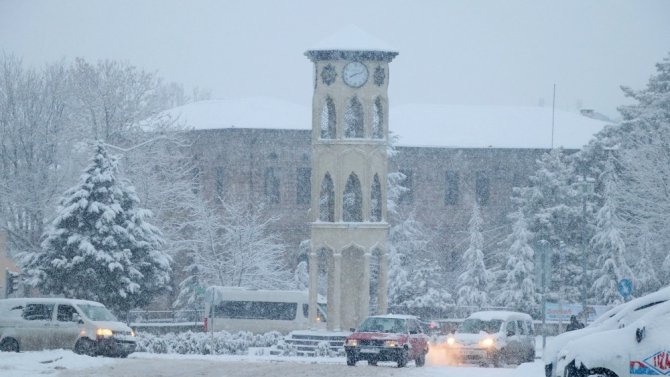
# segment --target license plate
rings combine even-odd
[[[370,353],[374,354],[379,353],[379,349],[371,348],[364,348],[359,352],[364,353]]]

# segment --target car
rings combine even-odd
[[[119,322],[103,304],[92,301],[62,298],[13,298],[0,300],[0,351],[11,351],[16,352],[49,349],[71,349],[76,353],[92,356],[101,355],[125,357],[136,350],[135,334],[126,324]]]
[[[563,333],[553,338],[548,340],[543,356],[546,377],[562,377],[563,372],[557,366],[559,354],[564,347],[571,342],[582,337],[595,333],[607,331],[626,327],[631,323],[643,316],[657,305],[664,303],[670,299],[670,287],[666,287],[657,291],[616,306],[605,313],[589,325],[581,329]]]
[[[447,359],[454,363],[477,364],[487,366],[492,365],[497,367],[506,364],[535,361],[535,344],[532,317],[525,313],[510,311],[481,311],[473,313],[463,321],[454,334],[447,337]]]
[[[377,315],[367,317],[353,333],[345,339],[344,346],[348,366],[355,366],[358,361],[365,360],[371,365],[376,365],[381,361],[389,361],[396,362],[399,368],[406,366],[409,361],[414,360],[416,366],[421,367],[425,364],[426,356],[429,350],[428,336],[422,332],[418,317],[407,315]]]
[[[670,337],[670,300],[656,306],[630,325],[620,328],[588,334],[570,342],[558,353],[557,368],[565,377],[584,377],[597,375],[611,377],[632,377],[636,375],[670,375],[670,349],[668,341]]]

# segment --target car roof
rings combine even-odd
[[[532,321],[532,318],[529,314],[520,312],[508,311],[493,310],[489,311],[481,311],[472,313],[468,318],[478,319],[487,321],[496,319],[501,320],[515,319]]]
[[[86,304],[96,306],[105,306],[98,302],[86,300],[79,299],[61,298],[44,298],[34,297],[32,298],[16,298],[0,299],[0,304],[5,303],[12,304],[35,303],[51,303],[56,304],[60,303],[79,304]]]
[[[386,314],[384,315],[375,315],[367,317],[369,318],[385,318],[404,319],[414,319],[418,320],[418,317],[413,315],[393,314]]]

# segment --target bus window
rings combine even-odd
[[[297,312],[297,303],[275,302],[241,301],[223,301],[215,307],[215,317],[229,318],[234,319],[258,319],[281,320],[295,320]]]

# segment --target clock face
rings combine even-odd
[[[367,82],[368,76],[368,69],[363,63],[359,62],[351,62],[345,65],[342,73],[344,82],[351,87],[358,88],[362,86]]]

